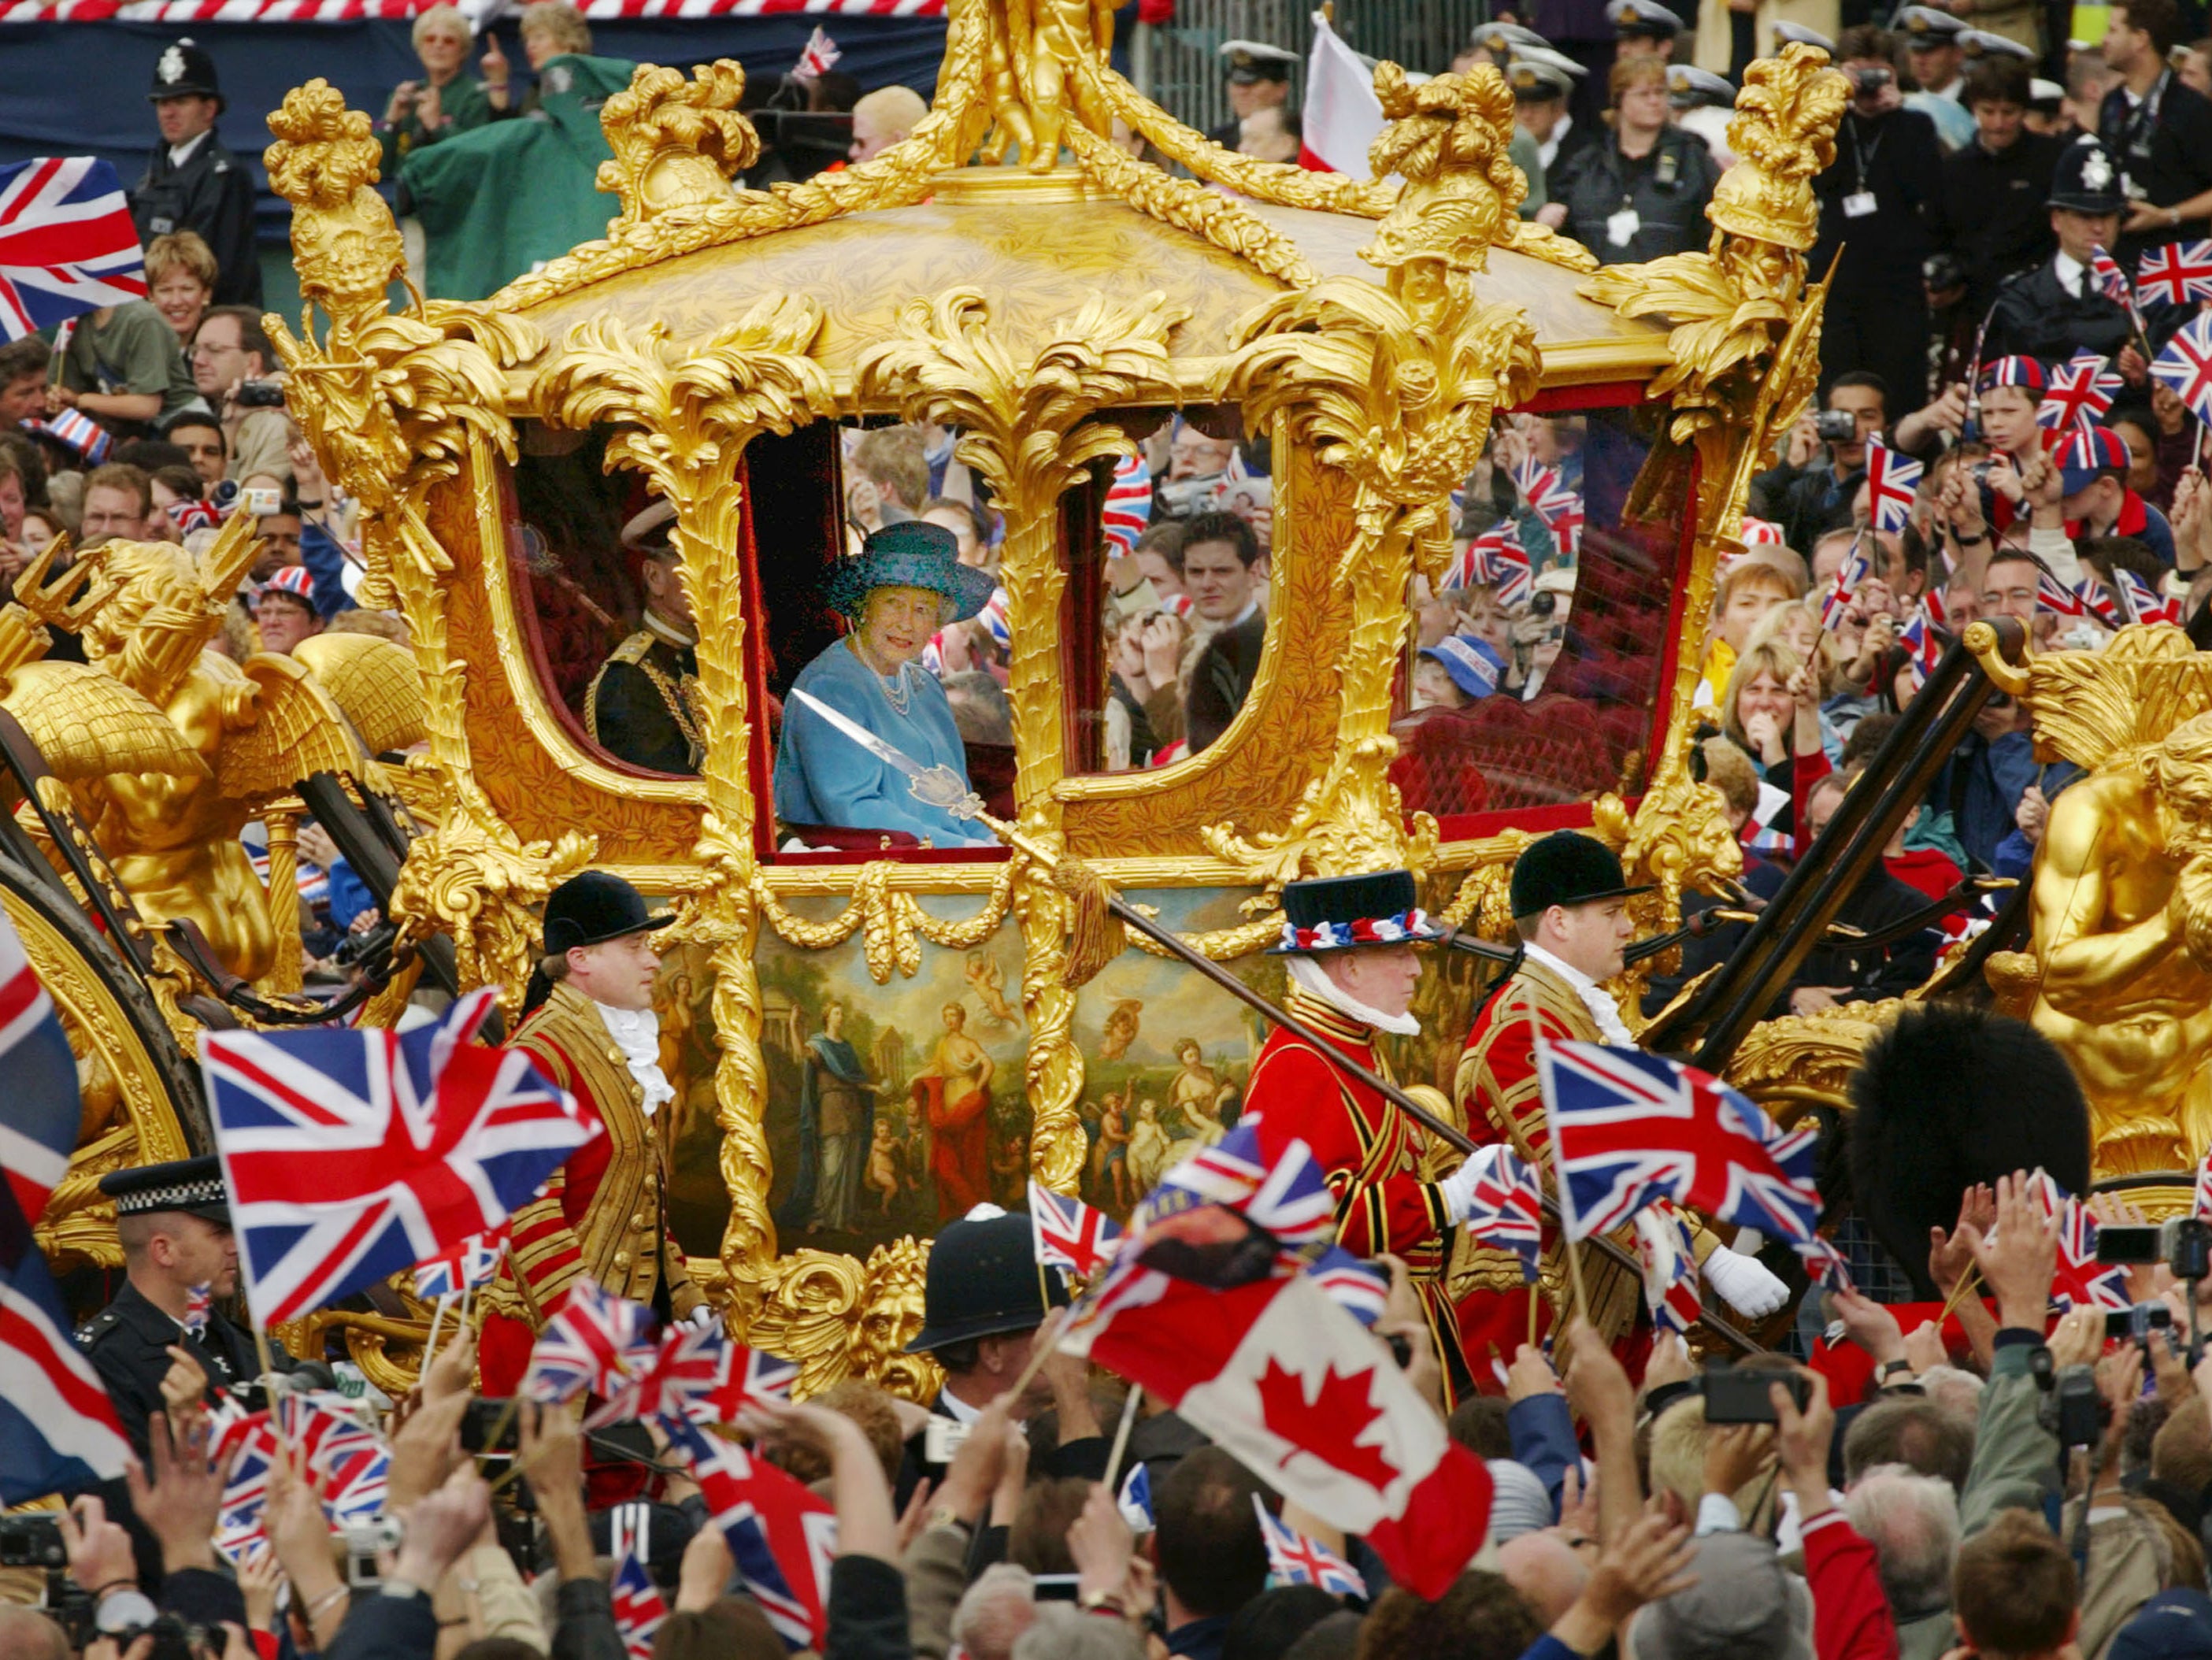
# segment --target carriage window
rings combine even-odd
[[[1393,729],[1401,750],[1391,770],[1407,807],[1447,818],[1578,801],[1632,781],[1651,740],[1681,541],[1682,515],[1670,509],[1662,523],[1626,523],[1627,495],[1649,454],[1657,412],[1634,408],[1499,417],[1485,459],[1455,500],[1455,562],[1435,593],[1416,580],[1416,640]]]

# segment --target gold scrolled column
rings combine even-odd
[[[715,974],[711,1005],[720,1055],[715,1076],[722,1177],[732,1204],[720,1250],[739,1329],[746,1329],[777,1276],[775,1230],[767,1203],[772,1174],[763,1123],[768,1079],[760,1046],[761,998],[752,958],[761,919],[752,842],[757,810],[747,763],[751,734],[744,669],[745,629],[741,566],[744,447],[752,436],[835,414],[828,374],[805,355],[821,330],[822,311],[811,300],[793,296],[763,302],[700,345],[678,344],[658,320],[635,329],[609,317],[576,326],[538,380],[533,397],[551,417],[568,428],[611,427],[606,465],[638,470],[677,510],[673,538],[698,626],[698,674],[705,739],[701,774],[708,804],[694,855],[702,872],[696,891],[678,897],[672,939],[706,946]]]
[[[1060,625],[1066,581],[1059,553],[1060,499],[1085,480],[1093,460],[1131,453],[1127,435],[1110,422],[1088,419],[1102,409],[1174,395],[1166,337],[1188,313],[1156,292],[1132,307],[1095,297],[1074,315],[1048,325],[1032,360],[1018,363],[993,331],[985,297],[971,289],[909,302],[891,337],[863,356],[858,375],[863,399],[893,401],[908,419],[934,420],[962,433],[956,455],[988,482],[1009,525],[1001,563],[1012,644],[1007,690],[1017,748],[1016,802],[1021,829],[1041,844],[1057,849],[1062,842],[1062,810],[1053,792],[1066,771]],[[1033,1119],[1030,1166],[1036,1179],[1060,1191],[1074,1191],[1087,1146],[1075,1109],[1085,1071],[1073,1034],[1076,994],[1061,983],[1070,919],[1067,903],[1041,870],[1025,869],[1016,882],[1012,906],[1024,938],[1024,1006],[1030,1032],[1024,1075]]]
[[[276,947],[269,971],[260,980],[258,988],[265,994],[297,994],[304,987],[298,879],[298,815],[291,811],[272,809],[264,817],[267,839],[268,870],[266,885],[269,921]]]

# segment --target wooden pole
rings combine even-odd
[[[1117,1478],[1142,1396],[1141,1386],[1132,1385],[1126,1400],[1106,1468],[1104,1483],[1109,1493],[1118,1495]]]

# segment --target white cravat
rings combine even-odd
[[[1419,1020],[1409,1013],[1391,1016],[1355,1000],[1334,983],[1312,957],[1291,954],[1285,958],[1289,976],[1303,990],[1356,1021],[1398,1036],[1419,1036],[1420,1030]]]
[[[1569,984],[1593,1018],[1607,1043],[1632,1047],[1636,1041],[1622,1020],[1616,1001],[1593,979],[1539,946],[1524,943],[1523,956],[1549,970]]]
[[[631,1010],[618,1008],[594,1001],[594,1005],[626,1061],[629,1072],[643,1090],[642,1110],[650,1118],[662,1104],[672,1099],[675,1092],[659,1066],[657,1012],[652,1009]]]

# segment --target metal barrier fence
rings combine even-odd
[[[1292,103],[1302,103],[1304,64],[1312,45],[1311,16],[1320,0],[1178,0],[1173,23],[1139,27],[1132,44],[1134,76],[1152,99],[1188,126],[1208,131],[1231,119],[1216,49],[1224,40],[1243,39],[1277,45],[1298,55],[1299,62],[1292,75]],[[1488,18],[1491,0],[1335,0],[1334,27],[1352,47],[1370,57],[1397,62],[1413,72],[1442,72],[1476,26]]]

